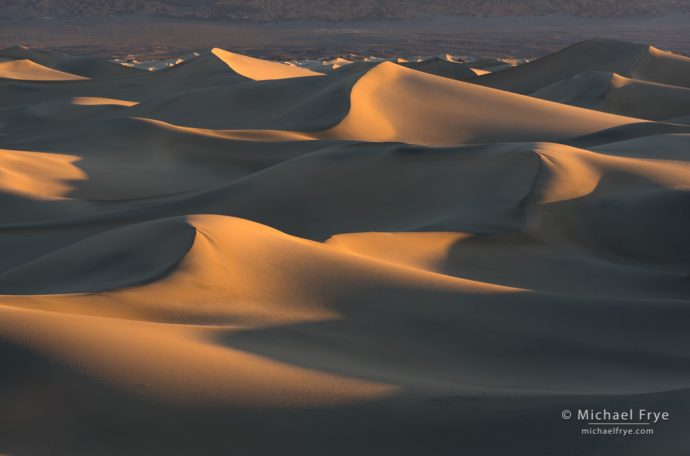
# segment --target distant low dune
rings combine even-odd
[[[27,59],[15,60],[0,62],[0,78],[19,80],[38,81],[64,81],[86,79],[86,78],[76,75],[64,72],[43,66]]]

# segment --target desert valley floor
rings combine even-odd
[[[690,134],[690,59],[639,44],[593,39],[514,67],[499,61],[462,62],[441,58],[419,61],[338,61],[320,68],[263,61],[217,48],[161,71],[144,71],[108,61],[17,47],[0,50],[0,454],[12,455],[507,455],[684,455],[690,443]],[[668,410],[672,417],[650,436],[628,438],[581,436],[578,423],[561,419],[562,410],[579,408]]]

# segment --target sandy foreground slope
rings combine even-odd
[[[690,414],[690,136],[689,59],[635,44],[592,40],[518,67],[477,76],[443,63],[346,65],[324,74],[215,49],[169,69],[149,73],[92,59],[14,47],[0,53],[0,140],[0,454],[15,455],[353,455],[529,454],[534,455],[683,455],[688,447]],[[654,427],[654,436],[581,436],[581,423],[560,418],[563,410],[643,408],[670,412],[670,420]]]

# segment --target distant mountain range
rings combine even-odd
[[[564,14],[589,17],[634,16],[655,16],[679,11],[690,12],[690,1],[686,0],[0,0],[0,19],[31,19],[51,17],[78,17],[138,14],[177,18],[216,20],[240,20],[261,22],[283,20],[316,19],[342,21],[363,19],[408,18],[426,14],[449,14],[463,16],[538,16],[554,14]]]

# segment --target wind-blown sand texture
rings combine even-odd
[[[690,379],[690,59],[636,44],[592,40],[518,67],[485,73],[449,61],[344,64],[325,73],[215,50],[165,70],[148,72],[91,59],[19,48],[0,51],[0,137],[0,454],[17,455],[489,455],[684,455],[689,443]],[[564,408],[641,408],[670,411],[671,421],[655,428],[654,438],[584,438],[577,423],[560,419]]]

